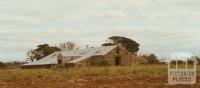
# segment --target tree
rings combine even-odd
[[[156,55],[154,54],[148,54],[150,55],[145,55],[142,57],[146,59],[148,64],[158,64],[159,62],[159,60],[158,60]]]
[[[60,49],[63,50],[71,50],[75,49],[76,45],[74,42],[63,42],[65,43],[60,43],[59,46]]]
[[[30,51],[30,49],[27,53],[27,57],[28,56],[27,60],[32,61],[36,60],[40,60],[40,59],[49,55],[55,52],[59,51],[61,50],[57,47],[51,47],[47,44],[44,44],[36,46],[39,47],[37,49],[33,50]]]
[[[0,69],[5,68],[7,66],[2,62],[0,62]]]
[[[64,43],[60,43],[59,46],[60,49],[63,50],[67,50],[67,46],[65,42]]]
[[[113,36],[108,38],[109,42],[107,43],[102,44],[102,46],[108,46],[120,44],[126,48],[126,50],[127,50],[132,53],[134,54],[138,52],[139,50],[139,44],[135,41],[129,38],[118,36]]]
[[[35,54],[34,50],[30,50],[26,53],[27,57],[27,61],[29,61],[33,62],[35,58]]]

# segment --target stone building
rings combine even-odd
[[[56,52],[40,60],[26,64],[22,65],[22,68],[31,67],[50,67],[55,65],[60,64],[66,67],[77,66],[96,66],[103,61],[107,63],[108,65],[113,66],[119,66],[130,65],[134,63],[135,63],[136,55],[129,52],[123,47],[119,45],[115,45],[113,46],[104,46],[91,48],[81,49],[66,51]]]

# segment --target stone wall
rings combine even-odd
[[[117,52],[118,48],[117,46],[116,48],[110,51],[110,52],[103,56],[93,56],[82,61],[75,64],[82,66],[96,66],[96,61],[99,60],[104,60],[108,61],[109,65],[113,66],[117,65],[115,63],[115,59],[118,55],[120,58],[120,64],[118,65],[131,65],[133,63],[135,55],[131,54],[131,53],[126,51],[126,50],[121,47],[119,48],[119,52]]]
[[[115,58],[118,57],[120,58],[120,65],[131,65],[133,62],[134,55],[124,49],[125,48],[119,47],[119,53],[118,51],[118,47],[116,47],[116,48],[112,50],[112,51],[105,55],[105,59],[112,65],[115,65]]]
[[[121,59],[121,65],[131,65],[133,63],[135,55],[134,55],[131,53],[127,51],[123,48],[120,47],[120,55],[119,55]]]

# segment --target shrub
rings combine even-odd
[[[110,65],[108,61],[106,60],[97,60],[96,62],[96,66],[109,66]]]
[[[52,69],[61,69],[65,68],[65,66],[61,64],[59,64],[54,66],[53,65]]]
[[[139,61],[141,62],[137,62],[137,64],[143,64],[141,65],[146,64],[148,63],[145,61]]]
[[[0,62],[0,69],[3,68],[7,67],[6,66],[3,62]]]
[[[159,64],[159,60],[158,60],[156,55],[154,54],[148,54],[150,55],[145,55],[143,56],[147,61],[148,64]]]

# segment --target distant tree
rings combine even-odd
[[[75,49],[76,45],[74,42],[63,42],[65,43],[60,43],[59,46],[60,49],[63,50],[71,50]]]
[[[0,62],[0,69],[5,68],[7,66],[2,62]]]
[[[86,48],[89,48],[91,46],[87,45],[86,44]]]
[[[142,57],[146,59],[148,64],[158,64],[159,62],[159,60],[158,60],[156,55],[154,54],[148,54],[150,55],[145,55]]]
[[[64,43],[60,43],[59,46],[60,49],[63,50],[67,50],[67,46],[65,42]]]
[[[28,56],[27,60],[32,61],[36,60],[40,60],[40,59],[49,55],[55,52],[59,51],[61,50],[57,47],[51,47],[47,44],[43,44],[41,45],[36,46],[38,47],[38,48],[34,50],[30,50],[27,52],[27,56]]]
[[[139,50],[139,44],[135,41],[129,38],[124,37],[120,36],[113,36],[108,38],[109,42],[102,44],[102,46],[108,46],[120,44],[126,48],[126,50],[127,50],[132,53],[133,53],[133,54],[138,52]]]
[[[26,53],[27,57],[27,61],[29,61],[33,62],[35,58],[35,51],[34,50],[30,50]]]
[[[51,47],[47,44],[43,44],[45,45],[39,45],[37,49],[33,51],[37,52],[36,53],[36,60],[38,60],[51,54],[55,52],[59,51],[61,50],[57,47],[55,46],[54,48],[53,46]]]

